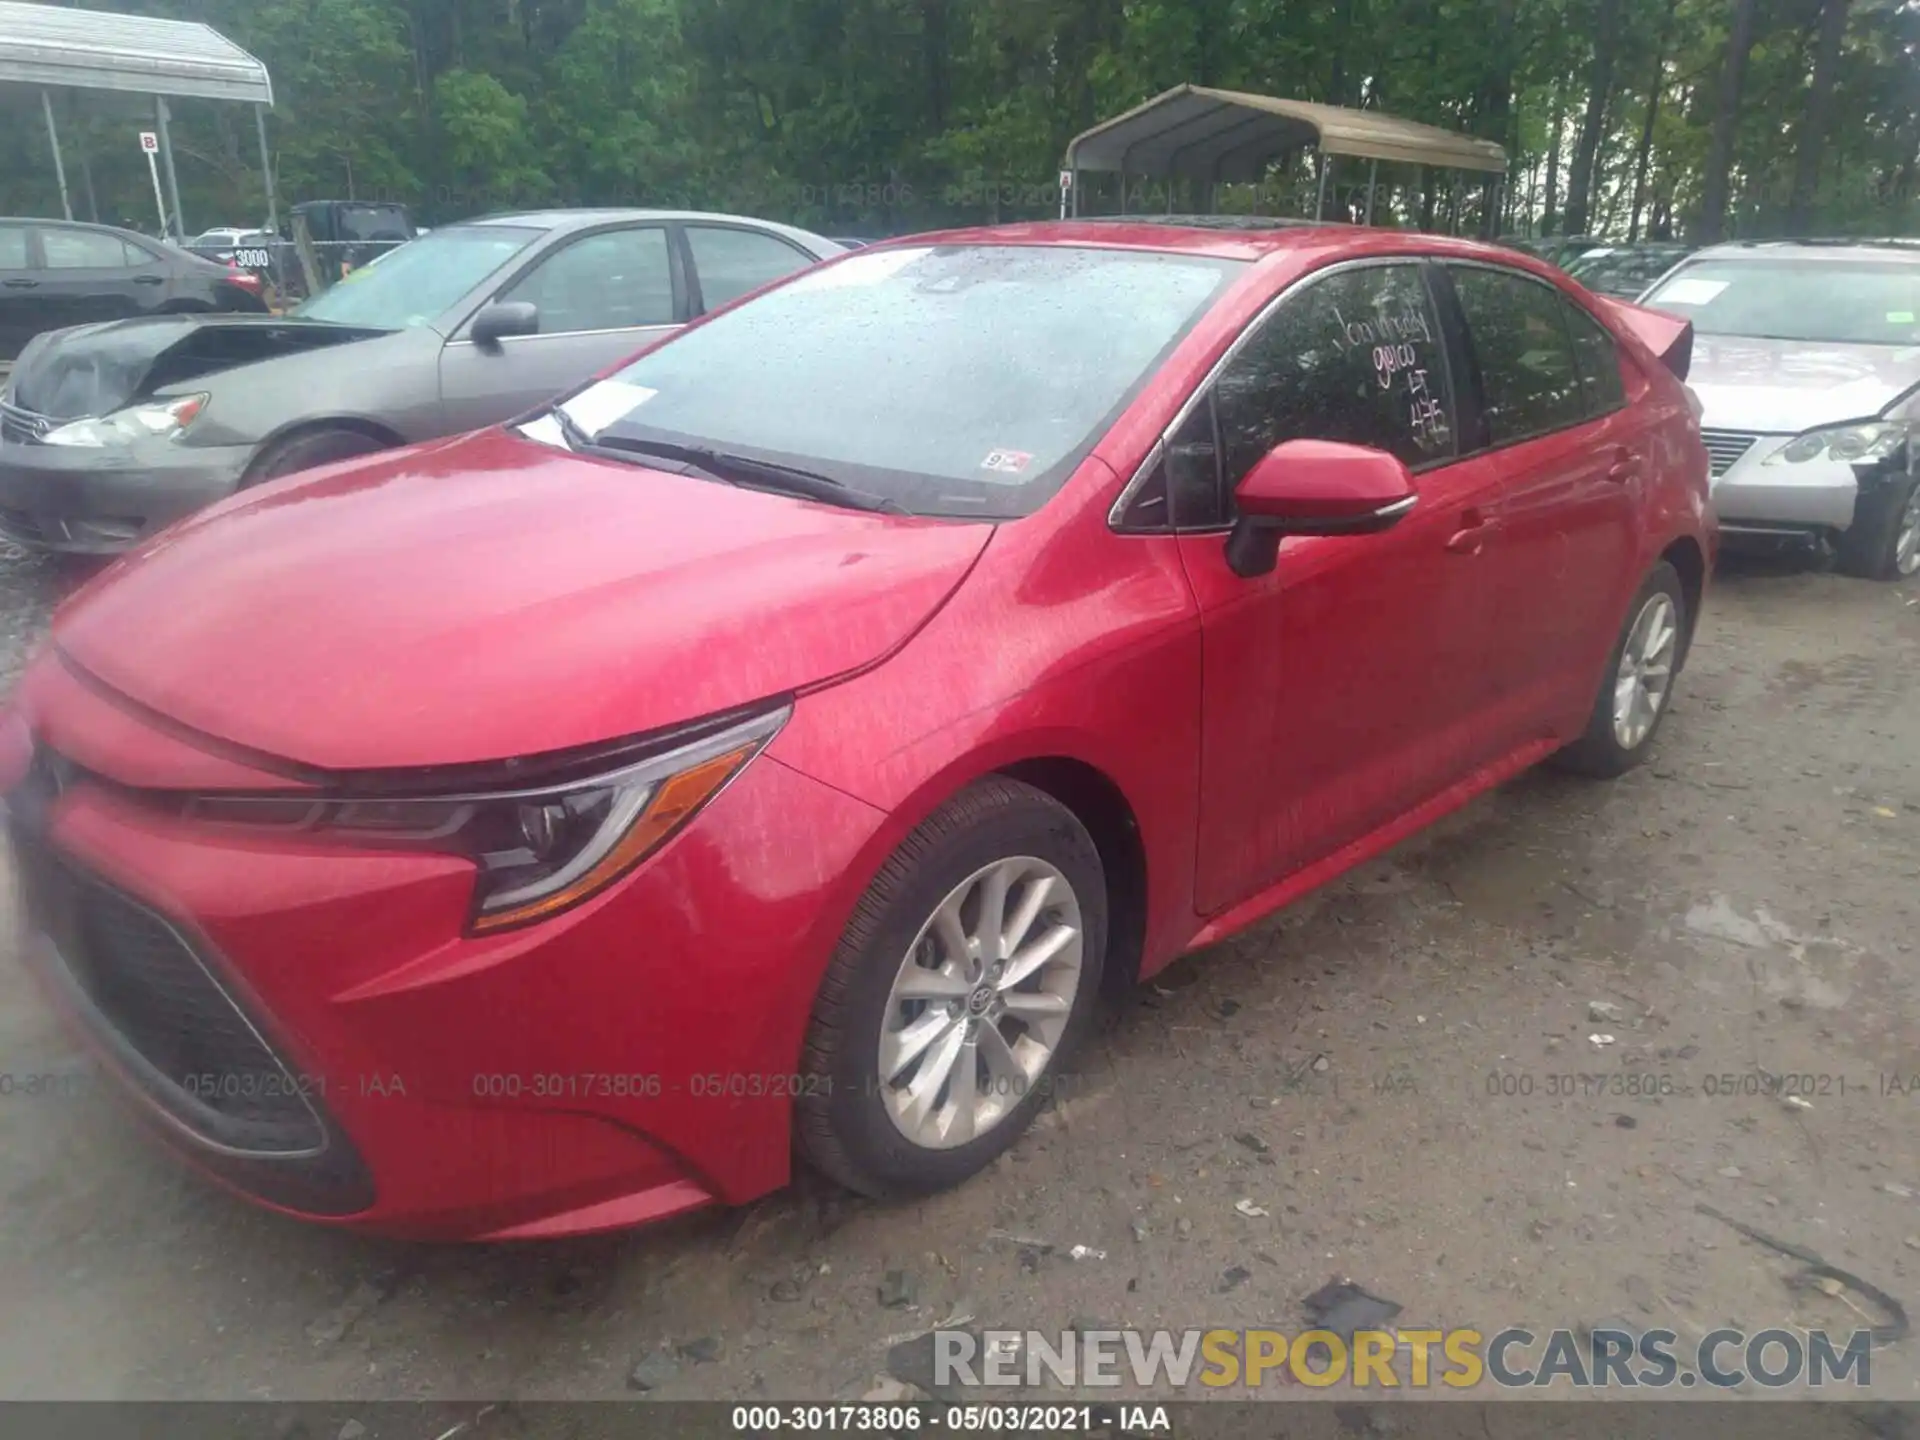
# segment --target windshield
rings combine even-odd
[[[1240,261],[1097,248],[967,246],[867,251],[805,275],[660,346],[565,405],[582,432],[609,438],[662,439],[806,467],[918,513],[1008,518],[1031,512],[1052,494],[1240,266]]]
[[[1699,334],[1772,339],[1900,346],[1920,343],[1920,262],[1786,258],[1762,260],[1705,260],[1685,265],[1647,295],[1643,302],[1689,318]]]
[[[352,271],[337,284],[300,304],[290,313],[299,318],[396,329],[427,325],[531,243],[541,232],[535,229],[489,225],[447,229],[410,242],[381,257],[381,263]]]

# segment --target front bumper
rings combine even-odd
[[[541,1237],[619,1228],[717,1201],[740,1204],[787,1181],[796,1066],[813,994],[853,897],[842,891],[881,814],[762,755],[662,851],[594,900],[547,922],[495,937],[464,936],[472,868],[454,856],[353,850],[318,841],[238,831],[166,817],[81,775],[58,788],[16,869],[33,900],[28,965],[58,1008],[175,1150],[226,1186],[287,1213],[390,1235],[463,1240]],[[170,953],[111,954],[101,926],[144,914],[149,941]],[[49,917],[48,862],[67,870],[86,901],[64,921]],[[154,1007],[194,1017],[191,1028],[155,1022]],[[239,1108],[252,1131],[228,1124]]]
[[[53,446],[0,437],[0,535],[37,548],[87,554],[110,554],[125,550],[171,522],[235,492],[254,454],[253,446],[193,446],[160,441],[116,449]]]
[[[1803,534],[1845,530],[1852,525],[1860,485],[1854,467],[1844,462],[1822,460],[1796,464],[1766,464],[1765,460],[1796,437],[1792,434],[1758,436],[1723,473],[1712,479],[1711,499],[1723,531],[1729,534]]]

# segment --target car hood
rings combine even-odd
[[[326,468],[247,492],[174,526],[81,590],[55,618],[53,640],[67,662],[171,722],[272,757],[325,771],[476,763],[555,751],[652,731],[830,680],[878,661],[907,640],[959,585],[993,533],[992,525],[863,513],[559,451],[494,429]]]
[[[185,382],[244,366],[392,334],[388,331],[266,315],[160,315],[74,327],[40,336],[20,355],[12,374],[12,402],[25,409],[60,421],[103,415]]]
[[[1794,433],[1825,424],[1877,415],[1898,396],[1920,382],[1920,348],[1759,339],[1696,333],[1688,381],[1704,405],[1703,427],[1766,433]]]

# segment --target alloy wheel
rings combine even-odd
[[[1902,513],[1895,545],[1894,560],[1895,572],[1903,578],[1920,572],[1920,483],[1909,495]]]
[[[1079,901],[1062,871],[1044,860],[1023,855],[994,861],[955,886],[926,920],[902,960],[888,999],[877,1056],[879,1093],[894,1124],[909,1141],[927,1149],[950,1149],[970,1142],[997,1127],[1033,1089],[1055,1055],[1074,1009],[1081,981],[1084,935]]]
[[[1670,595],[1658,592],[1648,598],[1636,618],[1623,647],[1614,689],[1613,724],[1615,740],[1623,750],[1633,751],[1647,738],[1662,710],[1669,694],[1678,636],[1677,609]]]

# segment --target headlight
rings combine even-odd
[[[1871,462],[1895,454],[1906,441],[1908,431],[1904,424],[1882,421],[1867,421],[1810,431],[1796,438],[1766,458],[1765,464],[1797,464],[1824,458],[1847,463]]]
[[[170,438],[187,428],[205,408],[209,397],[204,393],[127,408],[99,418],[77,420],[54,429],[41,439],[44,444],[92,448],[121,447],[149,438]]]
[[[295,796],[202,796],[187,801],[183,812],[192,818],[293,831],[327,831],[393,846],[451,851],[469,856],[479,867],[470,930],[483,934],[549,917],[598,893],[659,847],[727,784],[775,734],[792,710],[784,706],[704,734],[700,738],[585,778],[544,786],[479,793],[338,799]]]

